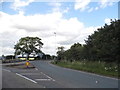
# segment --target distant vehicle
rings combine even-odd
[[[23,60],[27,60],[26,57],[18,57],[18,59]],[[35,60],[36,57],[29,57],[29,60]]]

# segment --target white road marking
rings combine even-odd
[[[17,73],[15,74],[21,77],[30,81],[34,83],[38,83],[37,82],[31,79],[20,74]]]
[[[40,75],[40,73],[48,78],[49,79],[34,79],[36,80],[43,81],[47,80],[45,81],[49,80],[48,81],[52,80],[50,81],[55,81],[53,78],[47,75],[42,72],[38,73],[19,73],[22,75]]]
[[[43,72],[39,72],[42,74],[43,74]]]
[[[35,70],[38,70],[36,67]]]
[[[40,75],[40,73],[19,73],[22,75]]]
[[[47,75],[43,73],[43,75],[45,75],[45,76],[53,81],[55,81],[53,78]]]
[[[96,81],[96,85],[98,82],[99,81]]]
[[[12,71],[5,69],[1,69],[8,72],[10,72]]]
[[[44,75],[45,75],[45,76],[53,81],[55,81],[53,78],[47,75],[42,72],[40,73]]]
[[[41,81],[51,81],[51,79],[36,79],[34,80]]]

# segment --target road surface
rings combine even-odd
[[[3,88],[118,88],[118,79],[102,76],[94,74],[83,72],[75,70],[64,68],[50,64],[48,61],[32,61],[34,62],[30,62],[37,68],[31,69],[20,69],[5,67],[3,65],[3,84]]]

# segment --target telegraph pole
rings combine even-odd
[[[56,54],[56,32],[54,32],[55,38],[55,56]]]

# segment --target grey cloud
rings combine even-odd
[[[4,47],[2,48],[6,47],[10,47],[13,48],[15,44],[15,43],[17,40],[17,35],[16,37],[15,33],[10,32],[12,33],[8,32],[3,32],[5,33],[1,33],[0,36],[0,40],[1,42],[0,47]]]
[[[31,25],[32,26],[28,25],[30,26],[24,25],[17,25],[19,24],[12,26],[18,29],[23,29],[27,31],[31,32],[44,31],[50,30],[52,28],[45,26],[47,27],[43,26],[39,27],[35,26],[37,27],[34,26],[34,27]]]
[[[58,42],[58,44],[63,45],[70,45],[77,42],[75,37],[70,38],[72,39],[66,39],[68,40]]]
[[[58,44],[63,45],[70,45],[78,42],[82,44],[85,44],[85,41],[84,40],[87,39],[88,36],[84,35],[80,35],[78,36],[73,37],[70,39],[68,39],[64,41],[59,42]],[[85,39],[83,39],[83,38],[84,38]]]

